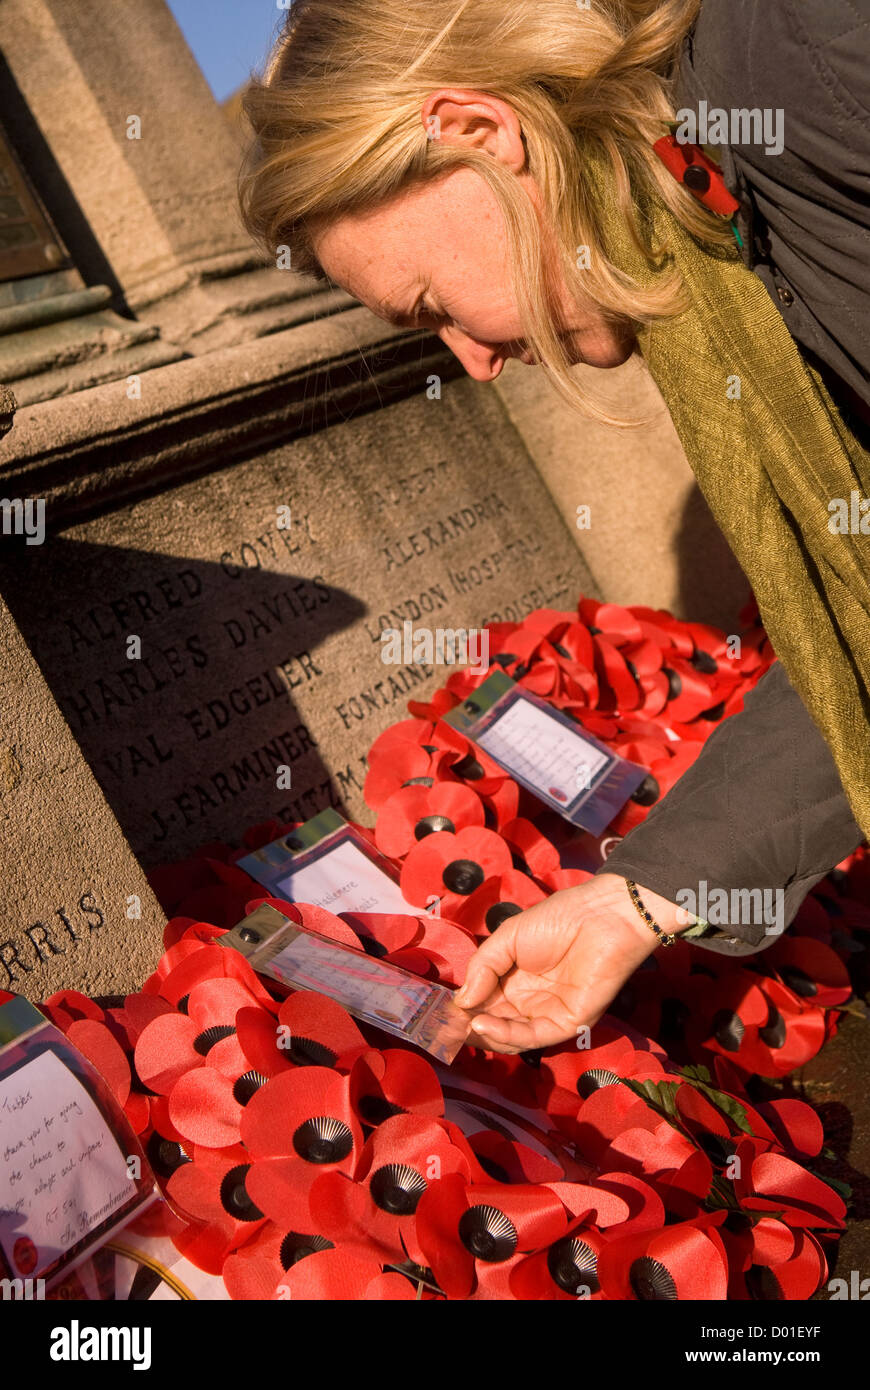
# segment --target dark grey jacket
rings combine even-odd
[[[783,151],[767,155],[764,144],[717,146],[727,184],[742,205],[737,223],[744,237],[744,259],[764,282],[802,352],[819,369],[851,428],[863,435],[870,410],[870,0],[706,0],[684,48],[677,84],[677,108],[765,109],[782,112]],[[713,889],[724,889],[733,908],[726,925],[694,937],[698,944],[736,955],[764,948],[791,921],[809,889],[862,841],[827,745],[778,664],[747,698],[744,711],[720,725],[681,781],[615,849],[601,868],[633,879],[674,902],[685,889],[714,902]],[[740,889],[781,890],[782,919],[770,931],[757,910],[761,899],[738,895]]]

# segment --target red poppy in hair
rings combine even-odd
[[[396,859],[403,857],[421,840],[435,831],[453,832],[471,826],[483,827],[485,816],[483,804],[471,787],[462,782],[436,782],[432,787],[416,786],[402,788],[385,801],[379,811],[375,833],[377,848],[387,856]]]
[[[165,1188],[167,1199],[174,1208],[195,1224],[191,1239],[197,1240],[193,1252],[182,1237],[180,1247],[198,1265],[212,1273],[220,1273],[227,1254],[265,1224],[265,1217],[252,1200],[249,1192],[250,1158],[242,1146],[236,1145],[223,1151],[194,1147],[192,1161],[177,1168],[169,1178]]]
[[[427,1262],[417,1240],[414,1217],[423,1194],[449,1174],[458,1174],[464,1182],[472,1176],[465,1151],[453,1144],[447,1132],[436,1120],[414,1115],[398,1115],[385,1120],[366,1141],[354,1179],[337,1171],[317,1178],[310,1190],[309,1203],[314,1225],[337,1245],[376,1255],[383,1263],[402,1263],[407,1258],[424,1267]]]
[[[488,878],[465,899],[451,914],[459,924],[480,937],[484,937],[498,928],[504,920],[545,899],[547,895],[526,873],[510,868],[505,872]]]
[[[510,850],[500,836],[485,829],[474,827],[455,832],[439,831],[430,834],[410,851],[402,866],[400,884],[402,893],[410,903],[425,903],[432,895],[441,899],[441,913],[454,918],[462,903],[490,876],[507,873],[512,867]]]
[[[350,1100],[349,1079],[325,1067],[300,1067],[272,1078],[254,1094],[241,1116],[241,1134],[252,1165],[246,1184],[252,1199],[266,1215],[284,1229],[310,1230],[308,1192],[314,1180],[328,1168],[352,1174],[362,1146],[361,1130]]]
[[[692,1220],[665,1227],[661,1230],[614,1238],[603,1245],[598,1258],[598,1276],[602,1293],[608,1299],[624,1301],[724,1300],[727,1296],[728,1266],[722,1241],[714,1227]],[[725,1212],[717,1212],[713,1218],[719,1223],[725,1219]]]
[[[416,1210],[416,1226],[418,1242],[436,1281],[449,1297],[465,1298],[472,1292],[477,1277],[490,1265],[499,1265],[519,1255],[552,1243],[564,1233],[568,1224],[564,1207],[556,1196],[545,1187],[529,1185],[512,1187],[496,1183],[468,1184],[460,1174],[449,1174],[423,1192]]]
[[[429,1117],[443,1116],[444,1102],[440,1083],[434,1070],[425,1058],[404,1048],[386,1048],[381,1050],[369,1049],[355,1056],[349,1071],[350,1100],[355,1114],[364,1126],[377,1126],[388,1118],[404,1113],[412,1113]]]
[[[699,145],[678,141],[674,131],[654,142],[653,148],[665,166],[678,182],[682,184],[707,208],[723,217],[731,218],[739,210],[740,204],[727,189],[721,169],[707,156]]]

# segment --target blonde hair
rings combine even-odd
[[[506,167],[480,150],[429,138],[420,113],[426,97],[443,86],[482,90],[510,104],[521,123],[529,171],[540,187],[543,216],[556,233],[566,283],[579,299],[591,299],[612,319],[628,317],[636,327],[673,316],[686,307],[682,283],[674,267],[664,268],[665,249],[648,245],[637,205],[652,197],[664,202],[689,232],[712,247],[732,242],[729,228],[671,176],[651,146],[674,116],[669,82],[681,45],[699,9],[700,0],[592,0],[588,9],[570,0],[295,0],[262,79],[250,83],[243,105],[254,135],[240,182],[241,213],[250,232],[273,256],[278,245],[291,245],[294,269],[326,279],[312,248],[311,226],[385,203],[407,188],[460,167],[472,167],[488,182],[505,219],[514,290],[526,340],[556,388],[574,407],[610,423],[625,423],[597,404],[576,376],[554,324],[539,219],[522,185]],[[592,153],[606,157],[619,205],[636,245],[662,272],[653,286],[642,287],[608,260],[600,214],[584,186],[584,163]],[[588,267],[577,269],[577,246],[588,247]]]

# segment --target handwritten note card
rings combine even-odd
[[[37,1276],[129,1201],[135,1192],[123,1152],[96,1104],[78,1079],[54,1053],[46,1051],[0,1080],[0,1243],[15,1276]]]
[[[522,778],[546,800],[560,807],[573,802],[582,788],[589,789],[597,776],[611,759],[606,751],[600,750],[548,713],[525,701],[516,700],[477,739],[481,747],[510,772]]]
[[[277,885],[276,892],[291,901],[316,904],[332,912],[412,914],[421,910],[409,904],[404,898],[399,887],[355,845],[348,841],[341,841],[325,853],[303,867],[291,870]]]

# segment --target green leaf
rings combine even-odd
[[[749,1123],[745,1107],[735,1098],[718,1090],[710,1084],[711,1078],[708,1069],[702,1066],[687,1066],[682,1069],[681,1073],[685,1080],[708,1099],[711,1103],[729,1118],[740,1130],[748,1135],[753,1137],[753,1132]]]
[[[622,1084],[626,1085],[639,1097],[669,1120],[676,1116],[676,1093],[679,1083],[670,1081],[657,1082],[650,1080],[642,1082],[626,1078],[621,1078]]]
[[[706,1067],[699,1065],[686,1065],[681,1070],[681,1075],[686,1079],[690,1081],[695,1081],[710,1085],[712,1080],[710,1071]]]

